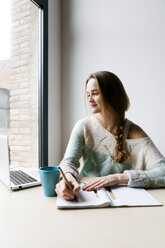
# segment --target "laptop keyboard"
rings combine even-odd
[[[10,176],[11,182],[15,184],[16,185],[24,184],[29,183],[36,182],[37,180],[27,174],[20,170],[16,171],[10,171]]]

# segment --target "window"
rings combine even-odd
[[[47,136],[47,120],[48,122],[47,111],[48,106],[47,101],[47,60],[47,38],[48,34],[46,29],[47,25],[47,1],[13,0],[3,1],[9,3],[7,8],[1,4],[1,11],[6,12],[6,16],[11,20],[11,24],[9,28],[10,35],[6,36],[6,43],[10,45],[6,49],[6,56],[0,57],[0,77],[4,79],[0,81],[0,134],[8,135],[9,141],[11,166],[35,166],[48,164],[47,151],[48,147]],[[0,29],[2,37],[3,36],[2,31],[4,30]],[[10,36],[10,42],[7,41]]]
[[[9,103],[9,90],[4,88],[0,88],[0,129],[8,129],[10,126],[10,117],[9,108],[10,110]]]

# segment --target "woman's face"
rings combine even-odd
[[[102,97],[98,84],[97,80],[93,78],[92,78],[88,81],[86,89],[87,93],[87,97],[91,111],[94,114],[100,113],[101,112],[102,104]]]

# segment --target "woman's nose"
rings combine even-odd
[[[93,96],[91,94],[89,97],[89,102],[93,101]]]

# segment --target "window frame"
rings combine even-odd
[[[6,90],[7,94],[5,94],[9,96],[7,96],[8,98],[8,103],[1,103],[1,99],[0,102],[0,113],[2,109],[3,110],[8,110],[6,118],[7,120],[8,126],[2,127],[0,125],[0,130],[8,130],[10,127],[10,122],[9,124],[10,115],[9,117],[10,113],[10,104],[9,99],[10,93],[9,89],[5,88],[0,88],[0,95],[1,97],[1,92],[5,92]]]
[[[39,119],[39,167],[48,166],[48,0],[30,0],[41,9],[41,24],[40,31],[41,35],[40,48],[40,77],[39,79],[40,83],[39,88],[40,86],[40,98]]]

